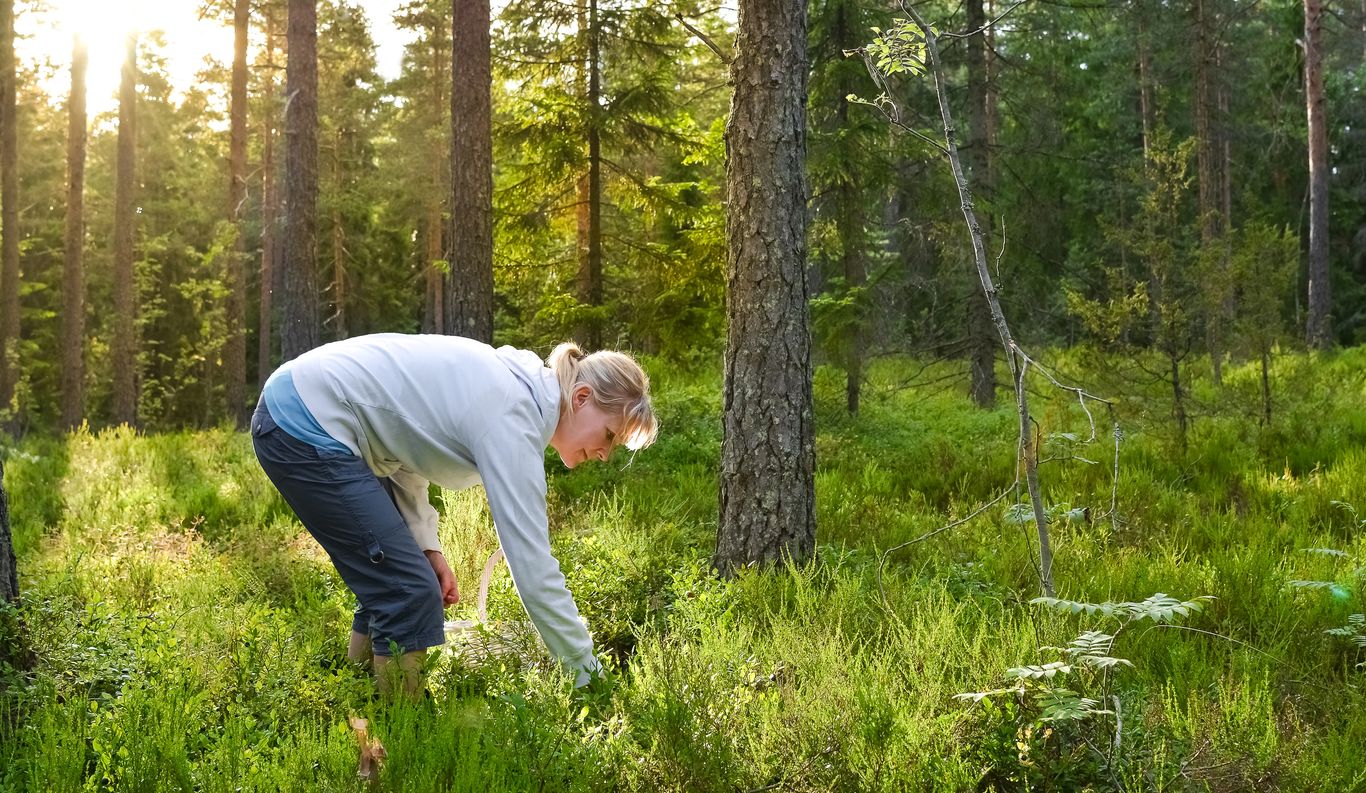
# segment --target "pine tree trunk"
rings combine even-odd
[[[728,574],[751,562],[773,563],[789,557],[801,561],[813,551],[815,539],[813,472],[814,462],[808,283],[806,261],[805,103],[807,74],[806,0],[740,0],[736,56],[729,69],[734,91],[725,133],[727,177],[727,347],[725,365],[722,460],[716,566]]]
[[[334,207],[331,220],[332,224],[333,283],[335,338],[344,339],[349,337],[346,307],[348,298],[348,290],[345,255],[345,233],[342,215],[339,208]]]
[[[114,241],[114,320],[112,348],[113,382],[113,420],[115,424],[137,425],[138,392],[137,372],[138,368],[137,286],[133,260],[135,228],[135,146],[138,69],[137,64],[137,36],[131,33],[127,38],[127,51],[122,73],[120,93],[115,196]]]
[[[1217,0],[1196,0],[1194,7],[1196,34],[1195,59],[1195,126],[1201,242],[1204,250],[1221,244],[1220,239],[1226,228],[1226,221],[1221,210],[1223,186],[1219,166],[1221,154],[1216,121],[1219,90],[1216,86],[1215,66],[1219,59],[1212,6]],[[1213,294],[1206,321],[1206,342],[1211,359],[1213,381],[1216,386],[1222,385],[1222,361],[1224,350],[1224,298]],[[1223,291],[1225,272],[1216,280]],[[1226,259],[1221,257],[1220,266],[1226,265]]]
[[[586,217],[581,216],[580,233],[586,232],[586,249],[581,261],[577,282],[579,303],[596,309],[602,305],[604,293],[602,267],[601,216],[601,128],[602,119],[600,107],[601,79],[600,27],[596,0],[588,0],[585,33],[588,45],[586,98],[587,118],[588,169],[586,175],[586,195],[580,196]],[[602,322],[595,317],[581,324],[578,338],[591,350],[602,346]]]
[[[275,104],[275,16],[272,8],[265,7],[265,60],[267,76],[264,81],[263,102],[265,109],[262,127],[262,229],[259,296],[258,339],[258,387],[263,386],[273,369],[272,352],[273,300],[276,276],[275,259],[277,251],[277,224],[279,220],[277,197],[277,179],[274,155],[276,109]]]
[[[425,275],[425,292],[422,328],[424,333],[440,334],[444,332],[444,274],[438,266],[437,261],[443,258],[443,223],[440,207],[429,204],[423,224]]]
[[[576,256],[577,265],[576,278],[576,297],[580,304],[587,306],[591,289],[589,258],[590,201],[589,194],[589,173],[585,170],[577,177],[575,185]],[[573,338],[580,343],[586,344],[591,332],[590,322],[582,318],[576,325],[573,331]],[[585,72],[584,81],[586,87],[587,79]]]
[[[16,66],[14,36],[14,0],[0,0],[0,417],[8,413],[19,376],[18,353],[20,334],[19,199],[17,139]]]
[[[1156,110],[1153,92],[1154,80],[1152,58],[1152,45],[1149,26],[1151,21],[1149,0],[1133,0],[1136,35],[1136,46],[1138,53],[1138,80],[1145,175],[1149,173],[1152,164]],[[1148,269],[1148,323],[1154,338],[1160,334],[1162,282],[1156,269],[1150,263]],[[1151,235],[1150,222],[1145,219],[1145,233]]]
[[[1220,178],[1221,198],[1221,215],[1226,233],[1234,227],[1234,221],[1232,215],[1232,168],[1231,145],[1232,135],[1229,128],[1232,121],[1230,106],[1231,89],[1228,81],[1221,78],[1216,88],[1216,105],[1218,117],[1220,121],[1218,139],[1220,150],[1220,161],[1217,169]],[[1223,75],[1223,56],[1224,48],[1220,48],[1216,53],[1216,73]],[[1229,248],[1226,244],[1226,252],[1225,269],[1231,268]],[[1230,314],[1226,319],[1232,319]]]
[[[588,134],[589,183],[588,187],[589,209],[588,284],[587,303],[595,308],[601,308],[604,298],[602,236],[602,227],[601,82],[601,32],[597,0],[590,0],[590,23]],[[600,318],[590,322],[590,332],[585,340],[590,349],[599,349],[603,342],[603,326]]]
[[[452,14],[452,169],[450,263],[451,271],[446,290],[445,331],[490,343],[493,335],[492,182],[490,14],[489,0],[454,0]]]
[[[227,261],[227,338],[223,353],[227,405],[229,415],[238,427],[243,426],[247,416],[245,392],[246,366],[245,283],[243,226],[246,197],[247,109],[247,53],[250,0],[235,0],[234,17],[235,44],[230,103],[229,198],[228,216],[235,229],[233,252]]]
[[[443,334],[445,327],[444,274],[437,262],[445,257],[443,207],[449,193],[448,182],[450,171],[448,165],[449,151],[443,139],[438,139],[432,153],[433,161],[432,180],[424,222],[423,238],[425,247],[424,268],[426,285],[422,328],[425,333]],[[444,45],[445,33],[441,15],[434,15],[432,35],[433,80],[431,84],[433,99],[430,109],[433,117],[431,129],[438,129],[442,120],[441,108],[446,101],[445,87],[452,83],[446,64],[446,57],[449,53]]]
[[[320,299],[318,291],[317,252],[318,141],[316,0],[288,0],[287,89],[285,119],[285,206],[283,280],[284,301],[282,316],[281,341],[283,360],[291,360],[321,343]]]
[[[988,51],[983,0],[965,0],[968,31],[980,31],[969,37],[967,52],[968,84],[968,144],[965,148],[969,168],[979,199],[984,197],[989,201],[993,193],[989,145],[990,93],[988,89]],[[998,341],[989,304],[985,296],[975,283],[970,283],[967,324],[970,366],[970,397],[980,408],[994,408],[996,397],[995,351]],[[983,241],[990,251],[991,230],[994,225],[991,212],[983,212]]]
[[[1210,9],[1211,0],[1195,0],[1194,6],[1196,37],[1194,57],[1195,65],[1194,102],[1197,168],[1201,239],[1203,245],[1210,245],[1221,231],[1221,221],[1218,206],[1220,184],[1217,173],[1216,151],[1217,147],[1213,125],[1215,94],[1213,71],[1216,47]]]
[[[1136,46],[1138,54],[1138,74],[1142,144],[1145,161],[1150,157],[1154,127],[1154,117],[1155,111],[1152,93],[1153,83],[1151,45],[1149,33],[1149,22],[1146,0],[1135,0],[1133,7],[1136,35]]]
[[[346,339],[349,335],[346,310],[348,295],[347,272],[345,250],[346,245],[344,224],[340,200],[333,200],[330,219],[332,263],[332,293],[334,310],[332,316],[335,339]],[[332,149],[332,183],[339,192],[343,189],[344,179],[343,170],[343,161],[348,143],[344,130],[339,128]]]
[[[838,193],[839,206],[838,231],[841,243],[841,262],[845,282],[852,290],[864,287],[867,280],[864,260],[860,192],[854,182],[855,174],[847,173],[841,176]],[[846,409],[852,415],[859,411],[865,347],[867,334],[862,309],[858,310],[853,323],[848,332],[846,367]],[[853,0],[842,0],[837,17],[836,44],[840,51],[853,51],[861,45],[860,36],[861,27],[853,17],[859,12]],[[848,71],[841,74],[837,112],[840,128],[847,129],[849,125],[849,95],[857,93],[858,88],[851,79]]]
[[[1223,47],[1216,50],[1215,72],[1221,76],[1216,87],[1216,101],[1217,117],[1220,122],[1217,128],[1217,139],[1219,147],[1219,162],[1216,169],[1219,176],[1220,196],[1220,215],[1222,222],[1222,233],[1220,241],[1220,265],[1224,287],[1223,300],[1217,308],[1220,340],[1217,346],[1219,355],[1214,362],[1215,383],[1222,386],[1222,357],[1230,346],[1225,339],[1225,335],[1234,322],[1236,314],[1236,298],[1237,288],[1234,282],[1231,233],[1234,226],[1232,211],[1232,178],[1230,94],[1231,89],[1227,80],[1223,79]]]
[[[86,93],[87,47],[78,34],[73,39],[70,92],[68,105],[67,196],[63,284],[62,343],[62,427],[69,429],[79,426],[84,417],[84,388],[85,372],[84,349],[85,325],[84,232],[84,182],[87,128]]]
[[[0,599],[13,602],[18,596],[17,563],[13,545],[7,493],[3,486],[4,464],[0,458]]]
[[[841,255],[844,278],[849,287],[857,289],[864,287],[867,280],[862,248],[863,240],[859,231],[862,226],[858,204],[861,199],[858,190],[850,179],[846,178],[840,186],[841,215],[839,220],[842,243]],[[860,406],[861,386],[867,336],[862,307],[858,307],[854,323],[849,330],[846,365],[846,410],[852,415],[858,412]],[[848,101],[842,98],[840,112],[847,112]],[[860,301],[861,305],[867,305],[865,298]]]
[[[1307,109],[1310,219],[1309,223],[1307,344],[1312,348],[1323,349],[1332,345],[1331,300],[1329,273],[1328,216],[1329,204],[1328,181],[1328,146],[1325,109],[1321,32],[1323,9],[1322,0],[1304,0],[1305,26],[1304,42],[1305,54],[1304,78]]]

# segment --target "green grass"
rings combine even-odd
[[[1193,428],[1181,452],[1165,391],[1081,350],[1049,356],[1065,374],[1116,400],[1124,437],[1116,483],[1108,414],[1096,412],[1100,441],[1042,466],[1045,499],[1060,515],[1052,527],[1059,597],[1086,602],[1141,600],[1156,592],[1216,598],[1178,626],[1129,625],[1111,652],[1132,662],[1109,679],[1078,673],[1068,683],[1087,697],[1118,696],[1123,727],[1117,751],[1113,717],[1045,723],[1035,702],[1007,695],[968,705],[953,695],[1008,686],[1007,668],[1044,663],[1082,630],[1116,627],[1102,618],[1058,614],[1027,602],[1038,593],[1032,528],[1005,520],[1007,501],[964,525],[892,553],[878,580],[881,552],[971,512],[1011,483],[1015,445],[1013,404],[976,411],[958,388],[904,386],[905,361],[876,364],[858,417],[844,415],[841,374],[823,369],[816,375],[819,551],[808,563],[717,580],[707,569],[716,528],[720,377],[653,365],[662,440],[633,459],[569,472],[550,467],[553,536],[567,579],[614,674],[608,691],[576,695],[545,660],[477,662],[457,653],[433,660],[429,699],[415,705],[377,702],[372,681],[344,661],[352,598],[257,467],[246,436],[227,430],[142,436],[123,429],[26,440],[5,452],[24,600],[0,614],[0,790],[362,790],[347,715],[365,715],[389,752],[381,790],[1366,790],[1366,671],[1352,642],[1323,633],[1365,610],[1366,518],[1366,349],[1330,355],[1277,357],[1275,422],[1261,426],[1255,367],[1229,366],[1220,390],[1193,363]],[[494,540],[481,493],[443,494],[443,539],[469,601]],[[1032,397],[1041,436],[1090,432],[1077,403],[1035,380]],[[494,620],[524,618],[504,571],[489,598]],[[1336,581],[1342,593],[1289,584],[1293,580]],[[1061,513],[1085,506],[1092,519],[1064,521]],[[1304,551],[1335,548],[1351,558]]]

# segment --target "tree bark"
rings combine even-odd
[[[245,314],[246,292],[244,261],[243,219],[246,199],[247,105],[247,53],[250,0],[235,0],[234,15],[235,45],[231,84],[228,218],[235,228],[233,250],[227,265],[227,338],[223,354],[226,396],[229,415],[236,426],[243,427],[247,418],[247,407],[245,393],[246,365],[246,341]]]
[[[1323,9],[1322,0],[1304,0],[1305,26],[1304,39],[1305,59],[1304,74],[1308,129],[1309,188],[1310,219],[1309,223],[1307,343],[1311,348],[1322,349],[1332,346],[1331,296],[1329,274],[1329,238],[1328,143],[1326,126],[1321,31]]]
[[[17,563],[13,545],[8,503],[8,497],[3,485],[4,463],[0,459],[0,598],[13,602],[18,596]]]
[[[137,62],[137,36],[131,33],[126,40],[126,56],[123,66],[120,92],[114,230],[114,322],[112,347],[113,383],[113,423],[136,426],[138,404],[138,367],[137,286],[133,260],[136,217],[135,212],[135,147],[138,69]]]
[[[994,183],[991,173],[989,122],[993,114],[990,105],[991,94],[988,88],[988,68],[989,56],[983,0],[966,0],[967,29],[975,32],[967,42],[968,101],[967,118],[969,139],[966,148],[968,166],[979,196],[992,196]],[[994,408],[996,396],[995,350],[997,341],[990,308],[983,292],[973,284],[970,288],[967,307],[967,322],[970,368],[970,397],[980,408]],[[984,212],[985,226],[982,231],[984,245],[989,245],[993,220],[990,212]]]
[[[67,192],[63,286],[62,340],[62,426],[68,430],[79,426],[84,417],[84,389],[85,371],[84,348],[85,326],[84,229],[84,183],[87,129],[86,90],[87,46],[78,33],[73,39],[70,92],[68,105]]]
[[[265,65],[267,75],[264,81],[263,102],[265,109],[262,127],[262,230],[259,295],[258,340],[258,387],[263,386],[273,369],[272,356],[273,299],[276,274],[275,262],[278,215],[277,188],[274,154],[276,108],[275,103],[275,13],[270,6],[264,9],[265,43]]]
[[[285,118],[285,212],[283,276],[284,300],[281,334],[283,360],[291,360],[321,343],[320,298],[318,291],[317,253],[318,136],[316,0],[288,0],[287,91]]]
[[[493,332],[492,165],[491,121],[490,0],[455,0],[452,11],[451,105],[452,145],[452,188],[451,199],[452,231],[450,241],[450,279],[446,287],[445,325],[447,333],[491,343]]]
[[[0,0],[0,417],[9,412],[19,377],[18,354],[21,327],[20,322],[19,199],[17,140],[16,66],[13,0]]]
[[[806,0],[740,0],[736,56],[729,68],[734,91],[725,133],[727,177],[727,313],[720,509],[715,565],[724,573],[732,573],[745,564],[807,558],[814,548],[814,462],[808,280],[806,262],[805,100],[807,75]]]

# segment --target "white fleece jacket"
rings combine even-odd
[[[398,508],[423,550],[439,550],[437,515],[428,498],[428,481],[456,491],[482,482],[513,582],[527,612],[551,653],[582,683],[598,664],[590,637],[550,546],[547,521],[544,452],[559,420],[559,387],[555,375],[535,353],[506,346],[497,349],[466,338],[438,335],[373,334],[331,343],[307,352],[290,363],[294,385],[308,409],[327,433],[363,458],[375,474],[392,480]]]

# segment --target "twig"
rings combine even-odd
[[[889,548],[879,555],[879,564],[877,570],[877,580],[879,589],[885,605],[890,606],[890,600],[887,595],[883,582],[883,573],[888,556],[892,553],[901,549],[928,539],[965,523],[971,520],[998,503],[1017,489],[1019,481],[1018,474],[1015,482],[990,501],[962,518]]]
[[[839,749],[839,745],[833,741],[821,750],[808,756],[806,760],[791,774],[776,781],[763,786],[749,789],[744,793],[762,793],[766,791],[774,790],[785,785],[792,779],[806,772],[813,762],[818,759],[832,754]]]
[[[1113,424],[1114,450],[1114,464],[1112,480],[1111,506],[1109,515],[1111,519],[1112,531],[1118,531],[1117,504],[1117,495],[1119,472],[1120,445],[1123,435],[1117,420],[1114,416],[1114,409],[1112,405],[1108,408]]]
[[[1094,442],[1096,438],[1095,420],[1085,402],[1089,399],[1113,407],[1113,403],[1109,400],[1093,395],[1078,387],[1064,385],[1045,367],[1033,360],[1021,349],[1017,348],[1017,353],[1025,360],[1033,364],[1053,385],[1061,390],[1072,392],[1077,395],[1080,404],[1088,419],[1090,430],[1090,436],[1086,443]]]
[[[725,55],[709,36],[689,23],[685,18],[681,12],[676,12],[675,17],[686,29],[701,40],[707,47],[711,49],[722,62],[729,66],[732,63],[733,59]]]
[[[1214,632],[1191,627],[1161,623],[1155,623],[1147,628],[1138,638],[1141,638],[1153,629],[1168,629],[1188,631],[1221,639],[1240,645],[1281,665],[1287,665],[1283,659],[1263,651],[1247,642]]]
[[[1113,403],[1076,386],[1064,385],[1051,371],[1039,365],[1017,345],[1000,306],[969,184],[958,151],[955,129],[938,41],[939,37],[918,10],[901,0],[899,7],[918,28],[925,45],[921,63],[933,78],[943,127],[943,144],[900,122],[901,112],[884,75],[878,70],[866,48],[858,50],[873,81],[883,94],[876,100],[860,102],[873,107],[889,122],[932,146],[947,157],[959,194],[961,210],[969,230],[977,276],[1002,344],[1013,381],[1019,422],[1015,480],[1008,489],[969,515],[888,549],[880,555],[877,573],[879,588],[886,606],[891,607],[883,582],[884,568],[890,553],[931,538],[972,519],[1014,492],[1018,499],[1022,476],[1027,487],[1039,543],[1037,559],[1030,542],[1030,557],[1045,595],[1053,596],[1052,553],[1038,472],[1038,441],[1034,434],[1037,425],[1029,413],[1026,377],[1032,363],[1054,386],[1075,395],[1087,419],[1090,432],[1086,444],[1097,440],[1096,422],[1087,400],[1105,404],[1114,421]],[[1111,517],[1115,519],[1117,499],[1119,428],[1115,422],[1116,466],[1112,484]],[[1002,219],[1002,246],[996,257],[996,275],[999,279],[1006,244],[1005,223]],[[1020,0],[981,29],[996,23],[1028,0]],[[946,38],[962,38],[964,34],[952,34]]]
[[[1116,722],[1116,731],[1114,741],[1114,754],[1118,755],[1121,748],[1122,728],[1123,728],[1121,708],[1121,703],[1118,695],[1111,695],[1111,699],[1113,703]]]
[[[951,39],[969,38],[982,33],[995,25],[1015,10],[1030,0],[1019,0],[996,17],[975,30],[964,33],[940,33],[938,38]]]
[[[875,102],[863,102],[877,111],[891,124],[934,148],[942,155],[947,156],[949,151],[941,144],[902,122],[888,113],[881,105]],[[895,109],[895,103],[888,97],[887,102]]]
[[[1083,743],[1103,761],[1105,761],[1107,766],[1106,770],[1116,790],[1122,787],[1114,771],[1112,759],[1102,752],[1087,738],[1082,735],[1081,739]]]
[[[1023,378],[1028,359],[1016,357],[1019,351],[1002,311],[988,265],[981,229],[975,213],[973,200],[966,175],[958,154],[954,122],[936,35],[919,11],[901,1],[900,7],[920,30],[925,43],[926,65],[934,80],[950,165],[959,194],[962,213],[969,230],[977,273],[993,320],[999,334],[1013,380],[1020,426],[1021,459],[1025,469],[1025,480],[1032,504],[1039,541],[1039,566],[1041,587],[1045,595],[1053,596],[1054,590],[1051,572],[1052,553],[1037,472],[1037,455],[1030,435],[1031,422]]]
[[[1001,216],[1001,246],[996,259],[996,276],[998,280],[1001,278],[1000,271],[1001,264],[1006,248],[1006,243],[1007,239],[1005,217],[1004,212]]]

